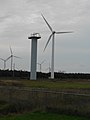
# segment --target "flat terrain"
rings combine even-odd
[[[85,80],[79,79],[70,79],[65,80],[0,80],[0,86],[14,86],[23,87],[27,87],[28,89],[31,88],[40,88],[52,90],[58,90],[68,92],[74,92],[81,93],[90,94],[90,80],[87,80],[83,79]]]
[[[67,80],[0,80],[0,85],[19,85],[29,87],[35,87],[50,88],[90,88],[90,80],[71,79],[70,80],[66,79]]]
[[[51,113],[65,113],[71,115],[79,115],[86,116],[90,117],[90,80],[80,79],[68,79],[64,80],[0,80],[0,98],[1,102],[0,106],[0,110],[2,114],[6,114],[15,112],[16,113],[21,113],[26,111],[31,112],[43,111]],[[88,119],[84,119],[77,117],[67,116],[63,117],[62,115],[55,115],[52,119],[52,114],[50,117],[50,114],[38,114],[40,113],[34,115],[37,117],[38,115],[39,120],[40,120],[40,118],[47,120],[51,120],[49,119],[56,120],[60,120],[58,119],[65,120],[74,120],[90,120]],[[38,120],[30,114],[27,114],[23,115],[19,115],[6,117],[0,118],[0,120],[23,120],[23,118],[27,120]],[[44,115],[44,119],[43,117]]]

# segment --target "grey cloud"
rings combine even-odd
[[[28,44],[30,43],[27,38],[33,32],[38,32],[40,33],[42,38],[41,39],[38,44],[38,62],[45,58],[48,61],[50,61],[51,51],[51,41],[46,52],[42,55],[43,48],[49,36],[50,32],[42,18],[40,14],[43,13],[45,17],[48,21],[51,26],[57,31],[68,30],[72,30],[76,32],[72,35],[70,35],[56,36],[55,47],[56,51],[55,52],[55,64],[58,68],[59,64],[66,71],[80,71],[81,69],[77,67],[78,68],[72,67],[66,66],[65,68],[64,63],[67,64],[72,62],[72,60],[74,64],[71,66],[75,66],[73,65],[81,62],[81,65],[87,65],[86,62],[89,63],[90,59],[89,56],[88,58],[90,52],[89,45],[90,41],[89,43],[90,36],[89,38],[90,20],[90,1],[88,0],[37,0],[39,1],[33,0],[4,0],[2,1],[4,2],[0,1],[0,49],[4,51],[6,57],[8,54],[6,48],[8,48],[9,44],[10,44],[16,48],[16,53],[19,53],[23,58],[22,64],[23,62],[22,68],[25,69],[29,70],[29,65],[27,61],[31,60],[30,59],[30,50],[31,46]],[[78,58],[76,62],[74,58]],[[4,54],[0,54],[3,57]],[[89,66],[87,70],[88,72],[89,70]]]
[[[2,22],[9,18],[10,18],[11,15],[6,15],[4,16],[0,16],[0,22]]]

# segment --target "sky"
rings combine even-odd
[[[40,33],[42,39],[38,40],[38,44],[37,63],[41,63],[44,61],[42,65],[42,72],[47,72],[49,71],[49,67],[51,63],[51,51],[52,39],[49,43],[44,53],[43,50],[48,39],[51,33],[48,27],[42,17],[41,12],[47,20],[50,25],[53,29],[53,30],[62,32],[63,31],[73,31],[73,33],[56,35],[55,38],[55,72],[59,72],[63,71],[68,72],[90,73],[90,32],[89,34],[90,28],[90,0],[0,0],[0,58],[7,59],[10,55],[10,47],[12,48],[13,54],[14,55],[22,58],[21,59],[15,58],[14,57],[13,65],[15,62],[15,69],[17,70],[21,70],[30,71],[31,55],[31,42],[28,38],[31,34],[36,32]],[[10,69],[10,61],[9,59],[6,63],[6,69]],[[3,62],[4,61],[0,60],[0,69],[3,69]],[[40,71],[40,66],[37,64],[37,71]]]

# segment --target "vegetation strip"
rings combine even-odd
[[[40,81],[42,80],[37,81],[23,80],[22,81],[18,80],[2,80],[1,82],[3,86],[0,86],[0,98],[1,102],[0,109],[0,113],[4,114],[17,113],[21,113],[27,111],[33,111],[37,109],[37,111],[51,112],[54,113],[60,113],[74,115],[79,115],[86,116],[90,117],[90,82],[85,81],[81,82],[83,81],[76,82],[78,81],[49,81],[51,80],[45,81],[46,80]],[[2,101],[3,101],[7,102],[5,104],[3,103],[2,105]]]
[[[28,114],[16,115],[12,115],[4,116],[0,116],[0,120],[89,120],[89,118],[82,117],[76,116],[66,115],[62,114],[64,115],[57,114],[47,113],[26,113]]]
[[[47,91],[44,87],[44,89],[42,88],[29,89],[29,87],[23,87],[23,88],[12,86],[6,86],[8,87],[4,86],[0,86],[0,89],[4,89],[4,88],[9,90],[13,90],[11,89],[16,90],[24,90],[22,91],[26,90],[24,91],[36,92],[40,92],[38,91],[45,93],[50,93],[63,94],[72,95],[83,96],[87,96],[85,97],[90,96],[90,94],[86,94],[82,93],[81,95],[81,93],[69,92],[63,92],[62,90],[62,92],[58,90],[59,91],[53,91],[52,89],[52,91],[48,89]]]

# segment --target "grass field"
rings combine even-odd
[[[46,113],[26,113],[28,114],[16,115],[12,115],[4,116],[0,117],[0,120],[89,120],[89,118],[75,116],[65,115],[56,114]]]
[[[20,113],[26,111],[40,111],[56,113],[63,113],[75,115],[90,116],[90,80],[83,80],[77,79],[79,80],[73,79],[74,80],[69,79],[71,80],[35,80],[37,81],[31,80],[0,80],[0,100],[8,102],[2,106],[2,103],[1,103],[0,108],[1,111],[6,111],[6,112],[7,114],[14,110],[16,113]],[[74,120],[84,120],[78,118]],[[5,120],[3,119],[5,118],[0,118],[0,120]],[[61,94],[63,93],[68,93],[66,94]],[[16,104],[11,104],[11,103],[15,103]],[[67,120],[69,119],[67,119],[66,118],[64,119]],[[29,116],[31,116],[30,113]],[[45,116],[47,116],[46,113]],[[14,119],[15,118],[11,119],[14,120]],[[22,118],[18,119],[20,120]],[[48,118],[45,119],[48,120]],[[8,120],[8,119],[4,119],[6,120]],[[13,87],[8,87],[11,86]],[[7,107],[10,106],[9,108]],[[7,112],[8,111],[9,109],[9,112]],[[65,120],[63,119],[60,120]],[[85,119],[88,120],[90,119]],[[58,118],[56,119],[58,120]],[[58,92],[60,93],[57,93]],[[8,104],[9,103],[9,106]]]
[[[76,80],[72,79],[73,80],[0,80],[0,85],[18,85],[26,87],[39,88],[47,88],[60,89],[58,88],[63,89],[65,88],[65,89],[69,88],[78,89],[78,88],[85,89],[90,89],[90,80],[79,80],[81,79]]]
[[[28,87],[28,89],[35,88],[35,89],[40,88],[42,89],[43,88],[51,90],[57,90],[65,92],[71,92],[69,91],[76,93],[74,92],[79,93],[90,94],[90,80],[75,79],[68,79],[66,80],[0,80],[0,85],[3,86],[1,85],[11,86],[26,87]]]

